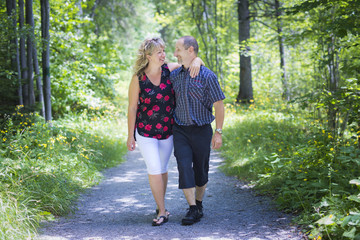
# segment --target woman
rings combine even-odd
[[[150,185],[157,207],[157,218],[153,220],[152,225],[159,226],[167,222],[169,215],[165,208],[165,195],[168,179],[168,163],[173,147],[172,131],[173,119],[173,112],[175,104],[174,93],[170,79],[170,72],[181,66],[176,63],[165,63],[165,59],[166,55],[164,51],[165,45],[161,38],[151,38],[144,41],[139,48],[136,62],[134,68],[134,73],[129,88],[128,123],[128,132],[127,147],[129,151],[135,150],[135,138],[146,164]],[[194,77],[198,74],[200,67],[203,62],[198,57],[191,66],[191,76]]]

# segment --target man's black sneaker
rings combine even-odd
[[[203,209],[202,202],[196,200],[196,203],[198,210],[200,218],[202,218],[204,214],[203,213]]]
[[[199,217],[202,218],[204,214],[203,213],[203,207],[199,207],[198,205],[198,209]]]
[[[195,208],[190,208],[187,213],[185,217],[182,220],[182,225],[191,225],[199,221],[200,221],[200,215],[198,210],[195,206]]]

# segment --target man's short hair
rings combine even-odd
[[[196,55],[198,54],[199,47],[198,44],[197,40],[194,37],[190,36],[184,36],[179,39],[183,39],[184,43],[184,47],[186,51],[190,46],[192,46]]]

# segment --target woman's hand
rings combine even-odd
[[[189,68],[190,74],[191,77],[193,78],[197,76],[198,76],[200,69],[201,65],[205,66],[204,65],[204,64],[201,58],[197,57],[192,61],[192,62]]]
[[[128,137],[127,142],[127,147],[129,151],[131,151],[135,150],[135,140],[133,136],[132,137]]]

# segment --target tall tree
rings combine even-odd
[[[282,96],[283,99],[289,101],[291,97],[288,74],[287,74],[285,54],[285,42],[283,30],[283,12],[282,7],[283,3],[279,0],[270,0],[272,1],[264,0],[254,0],[251,4],[252,10],[251,14],[256,22],[260,23],[270,29],[276,32],[277,36],[278,45],[280,61],[281,80],[283,89]]]
[[[239,29],[238,31],[240,47],[239,51],[240,55],[240,80],[239,91],[235,102],[241,103],[245,103],[250,102],[253,98],[252,78],[251,67],[251,63],[250,48],[248,44],[248,41],[250,37],[250,17],[249,4],[249,0],[238,0],[238,19]]]
[[[45,114],[45,119],[48,123],[52,120],[51,99],[51,91],[50,68],[50,52],[49,47],[50,37],[49,33],[50,19],[50,7],[49,0],[41,0],[41,27],[43,48],[42,55],[42,66],[43,76],[44,92]]]
[[[24,83],[22,92],[23,94],[23,101],[24,105],[29,105],[28,88],[28,84],[26,83],[28,78],[27,63],[26,54],[25,33],[24,20],[25,22],[24,11],[24,0],[19,0],[18,4],[19,6],[19,18],[20,38],[20,58],[21,74],[21,78],[22,78],[21,82]]]
[[[30,34],[27,35],[27,67],[28,77],[27,81],[28,85],[28,102],[29,106],[34,106],[35,104],[34,82],[33,60],[33,49],[34,29],[33,6],[33,1],[31,0],[26,0],[26,22],[27,24],[30,28]]]
[[[290,91],[289,87],[287,74],[286,69],[286,63],[284,53],[284,39],[282,33],[283,31],[281,15],[282,15],[282,12],[280,8],[281,4],[279,0],[275,0],[275,13],[277,24],[278,43],[279,47],[280,62],[281,76],[283,88],[283,96],[282,94],[283,99],[289,101],[290,99]]]
[[[16,8],[16,0],[6,0],[8,17],[9,15],[12,19],[12,26],[14,34],[14,37],[10,40],[11,46],[14,50],[13,52],[16,53],[12,56],[11,61],[13,70],[17,73],[18,83],[18,91],[17,89],[18,97],[18,103],[19,105],[23,105],[22,87],[21,76],[20,60],[18,42],[17,33]]]
[[[41,74],[39,68],[39,64],[37,55],[37,51],[36,44],[34,44],[33,53],[33,57],[34,69],[36,77],[36,86],[38,93],[38,102],[40,103],[41,107],[40,113],[45,119],[45,107],[44,102],[43,87]]]

